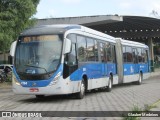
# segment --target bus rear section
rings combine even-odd
[[[119,83],[123,83],[136,82],[137,84],[141,84],[143,79],[145,79],[149,77],[150,76],[149,67],[149,49],[147,45],[141,43],[130,41],[119,39],[117,39],[117,54],[119,58],[117,62],[118,62],[119,65],[117,70],[121,72],[118,72],[119,79]]]

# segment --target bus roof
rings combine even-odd
[[[115,38],[111,36],[101,32],[85,27],[80,25],[72,24],[58,24],[54,25],[43,25],[27,29],[22,32],[20,36],[27,36],[36,35],[40,35],[45,34],[43,35],[50,34],[62,34],[66,32],[67,31],[71,31],[69,30],[73,31],[71,30],[81,31],[85,32],[87,35],[87,33],[94,37],[96,36],[98,39],[98,36],[101,40],[103,37],[103,40],[106,40],[106,37],[109,41],[114,42],[115,42]]]
[[[148,46],[142,43],[131,41],[127,40],[123,40],[121,39],[122,46],[123,45],[132,46],[139,47],[148,48]]]
[[[55,24],[53,25],[43,25],[27,29],[22,32],[20,36],[27,36],[36,35],[40,35],[45,34],[43,35],[50,34],[61,34],[66,33],[64,32],[71,30],[72,32],[73,28],[75,30],[82,31],[93,36],[99,37],[106,41],[106,39],[111,42],[115,42],[115,38],[111,36],[101,32],[79,25],[75,24]],[[148,48],[148,46],[144,44],[137,42],[130,41],[126,40],[122,40],[121,38],[121,42],[123,45],[134,46]]]
[[[82,28],[84,31],[84,32],[92,34],[98,36],[102,38],[103,38],[105,39],[103,40],[108,39],[108,41],[115,42],[115,38],[112,36],[106,34],[99,31],[94,30],[86,27],[82,26]]]
[[[65,24],[61,24],[59,25],[43,25],[36,27],[30,28],[23,31],[20,36],[36,35],[47,34],[54,34],[54,33],[58,34],[63,33],[68,30],[73,29],[81,29],[81,26],[80,25],[76,25],[72,24],[72,25]]]

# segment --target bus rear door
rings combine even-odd
[[[134,74],[135,74],[139,73],[139,69],[138,65],[139,67],[138,62],[138,56],[137,49],[135,48],[132,49],[133,55],[133,60],[134,66],[133,64]]]

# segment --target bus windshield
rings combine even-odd
[[[62,47],[62,35],[39,35],[37,36],[30,36],[20,37],[20,39],[18,41],[16,50],[15,55],[15,67],[17,72],[20,76],[21,79],[31,79],[31,78],[35,79],[46,79],[45,75],[46,76],[49,76],[46,78],[49,78],[50,74],[54,73],[58,67],[58,66],[60,62]],[[36,76],[36,77],[36,78],[34,77],[32,76]],[[38,76],[40,77],[37,78],[37,77]]]

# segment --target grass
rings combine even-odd
[[[131,111],[131,113],[134,113],[132,114],[136,113],[138,113],[136,114],[143,112],[141,111],[145,112],[149,112],[152,108],[156,108],[158,106],[156,105],[160,103],[160,100],[159,100],[157,101],[151,105],[146,104],[144,105],[144,109],[143,109],[139,107],[137,106],[139,105],[134,105]],[[139,117],[130,116],[126,115],[127,116],[123,116],[123,120],[141,120],[141,118]]]
[[[143,110],[139,107],[138,106],[138,105],[133,105],[133,107],[131,111],[131,113],[139,113]],[[138,117],[130,116],[126,115],[128,116],[123,116],[123,120],[140,120],[140,118]]]
[[[144,111],[149,112],[152,108],[156,108],[158,106],[154,105],[150,105],[146,104],[144,106]]]

